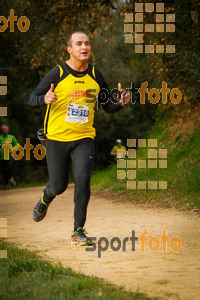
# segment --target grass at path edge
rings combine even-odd
[[[106,283],[95,277],[91,277],[75,272],[70,268],[65,268],[59,263],[54,265],[47,261],[42,260],[37,253],[22,249],[17,248],[13,243],[7,242],[3,239],[0,239],[0,250],[7,250],[8,255],[7,259],[0,258],[0,299],[9,300],[20,299],[35,299],[39,300],[52,299],[90,299],[94,300],[99,299],[118,299],[125,300],[133,299],[137,300],[158,299],[156,298],[150,298],[143,294],[138,292],[134,293],[126,291],[122,288]]]

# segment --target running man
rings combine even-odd
[[[117,139],[116,142],[116,144],[112,149],[110,153],[111,156],[115,156],[116,159],[117,157],[117,150],[120,149],[125,149],[125,155],[126,153],[126,147],[122,145],[122,140],[121,139]]]
[[[6,189],[9,188],[9,185],[15,186],[17,184],[12,176],[11,169],[10,163],[11,165],[12,152],[12,148],[17,145],[19,145],[18,141],[17,140],[13,135],[9,134],[9,127],[6,125],[2,125],[1,130],[2,128],[2,135],[0,135],[0,162],[2,174],[4,181],[5,187]],[[9,152],[9,159],[5,159],[4,151],[3,146],[5,143],[11,144],[12,147],[10,151]]]
[[[47,105],[46,113],[44,123],[44,129],[46,136],[46,157],[49,176],[49,180],[39,201],[33,209],[33,220],[37,222],[41,221],[46,215],[48,206],[57,195],[61,194],[66,190],[68,183],[68,176],[70,160],[72,163],[73,179],[75,184],[74,201],[74,229],[72,233],[72,240],[78,240],[82,242],[82,245],[90,244],[91,240],[87,237],[84,227],[86,219],[87,208],[90,196],[90,179],[94,154],[94,148],[95,128],[93,127],[94,115],[94,110],[96,99],[101,103],[104,110],[109,113],[113,113],[121,110],[125,104],[130,101],[130,94],[127,92],[119,96],[118,102],[109,93],[108,86],[102,74],[96,69],[87,63],[91,53],[91,48],[89,38],[85,33],[77,31],[71,33],[67,40],[67,50],[70,56],[68,60],[56,66],[49,71],[29,97],[28,104],[33,107]],[[121,84],[118,84],[118,89],[121,89]]]

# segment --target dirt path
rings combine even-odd
[[[145,252],[140,252],[140,243],[136,241],[136,251],[132,251],[130,238],[127,243],[125,253],[121,249],[116,253],[109,247],[107,251],[102,253],[101,259],[97,257],[97,251],[91,252],[72,250],[70,243],[70,236],[73,225],[73,189],[71,185],[65,193],[57,197],[51,205],[45,219],[39,223],[32,222],[32,208],[41,195],[42,188],[31,188],[15,190],[0,191],[0,217],[8,219],[8,240],[16,243],[22,247],[31,250],[39,250],[42,255],[52,261],[61,261],[64,266],[69,266],[88,275],[94,275],[133,291],[138,290],[152,296],[158,296],[162,299],[200,299],[200,218],[192,213],[181,212],[171,209],[153,209],[128,203],[117,202],[92,195],[88,211],[88,216],[86,226],[88,233],[92,236],[96,235],[97,240],[104,235],[110,241],[113,236],[123,239],[130,236],[133,229],[139,237],[144,230],[148,230],[147,238],[154,236],[161,237],[163,230],[167,230],[168,237],[178,236],[182,241],[182,249],[178,252],[173,252],[170,248],[169,241],[167,252],[163,253],[161,248],[156,252],[151,252],[148,247],[148,242],[145,242]]]

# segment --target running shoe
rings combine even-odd
[[[46,215],[49,204],[46,204],[43,199],[44,193],[43,193],[41,198],[35,206],[33,210],[33,220],[37,222],[42,221],[45,216]]]
[[[93,245],[93,244],[92,240],[88,237],[85,235],[87,234],[86,230],[81,227],[78,227],[76,231],[73,231],[71,237],[72,241],[76,243],[81,246],[92,245]]]

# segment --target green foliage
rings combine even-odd
[[[174,125],[177,115],[176,113],[172,114],[172,113],[161,120],[159,120],[148,133],[147,138],[157,139],[159,148],[167,149],[167,168],[162,169],[158,168],[154,169],[136,169],[136,180],[147,181],[167,181],[167,190],[131,190],[127,189],[127,180],[123,180],[117,179],[117,167],[116,163],[111,166],[107,169],[100,172],[96,172],[92,177],[92,183],[95,188],[105,190],[105,189],[114,193],[130,196],[133,201],[144,201],[148,202],[155,201],[159,204],[169,206],[173,205],[178,206],[186,206],[190,208],[200,208],[200,184],[199,186],[200,178],[200,125],[198,121],[189,135],[182,133],[176,134],[176,129]],[[148,155],[147,148],[137,148],[137,159],[147,159]],[[171,136],[173,131],[174,136]]]
[[[134,54],[134,44],[124,44],[124,13],[129,12],[134,12],[135,1],[131,1],[127,5],[119,1],[100,0],[80,1],[76,0],[70,1],[54,0],[42,2],[38,0],[12,0],[6,2],[1,8],[1,15],[8,17],[10,9],[13,8],[18,18],[23,15],[29,17],[31,24],[29,30],[22,34],[18,29],[15,21],[15,32],[6,31],[0,34],[1,53],[0,62],[1,75],[6,75],[8,79],[8,96],[0,96],[0,106],[8,106],[8,117],[0,117],[0,124],[7,123],[10,127],[10,132],[16,136],[20,143],[24,145],[27,137],[31,138],[31,142],[34,146],[38,144],[36,133],[39,128],[43,127],[43,121],[45,113],[45,108],[33,109],[28,107],[26,103],[29,95],[34,89],[47,71],[57,64],[59,60],[64,60],[68,57],[66,49],[66,36],[69,31],[76,29],[88,32],[91,38],[93,54],[90,61],[103,73],[111,89],[117,87],[117,83],[121,82],[123,88],[130,88],[131,82],[135,83],[135,88],[139,88],[144,81],[148,81],[148,89],[154,87],[160,90],[163,79],[167,82],[170,89],[176,87],[180,89],[186,99],[192,99],[191,106],[198,105],[199,88],[198,79],[199,58],[198,53],[199,40],[198,15],[198,1],[172,0],[165,2],[166,13],[176,13],[176,34],[163,34],[153,33],[145,36],[145,43],[168,44],[175,42],[176,46],[176,54]],[[120,112],[114,115],[108,115],[101,109],[96,112],[95,126],[97,130],[96,147],[95,170],[107,167],[112,161],[109,153],[117,138],[121,138],[125,144],[127,138],[142,138],[154,123],[157,116],[164,116],[165,112],[162,105],[153,105],[147,100],[145,105],[140,104],[139,94],[135,92],[131,103]],[[47,179],[46,160],[38,162],[32,158],[30,162],[20,161],[20,165],[16,164],[16,171],[19,182],[23,183]],[[155,21],[155,15],[145,13],[145,20],[150,23]]]

